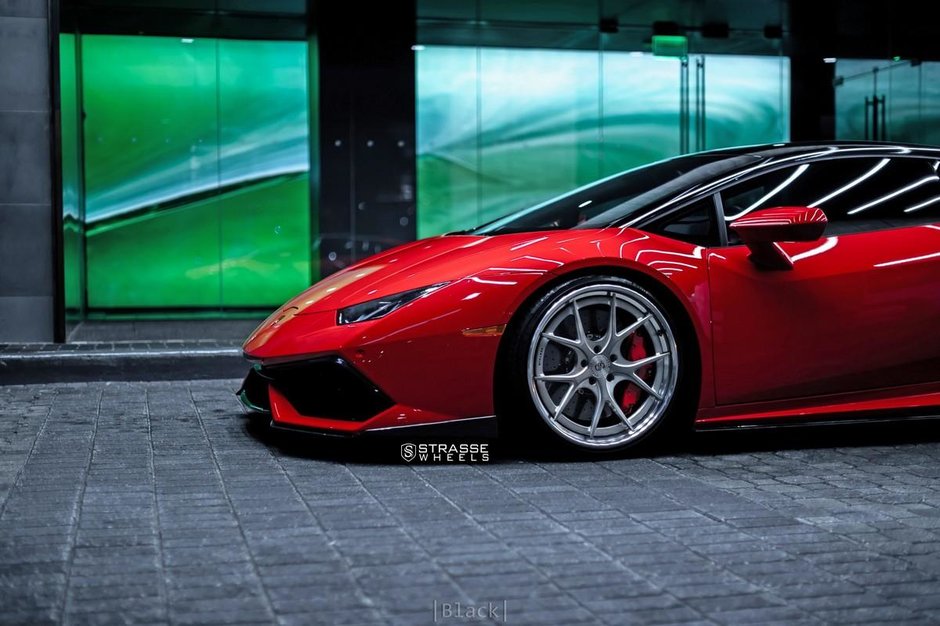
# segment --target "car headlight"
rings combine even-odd
[[[429,286],[398,293],[344,308],[338,311],[337,324],[347,324],[381,318],[395,310],[417,299],[425,296],[445,286],[447,281]]]

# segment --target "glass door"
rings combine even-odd
[[[218,207],[213,191],[218,185],[218,138],[216,48],[214,40],[121,36],[81,36],[84,129],[85,226],[88,309],[122,310],[154,308],[219,308],[221,300],[219,265],[220,249]]]
[[[66,299],[69,310],[94,316],[184,317],[269,310],[306,287],[318,274],[311,260],[312,222],[310,212],[306,41],[259,41],[195,38],[68,34],[62,36],[63,201],[65,208]]]
[[[789,139],[789,61],[784,57],[746,55],[696,54],[682,59],[679,96],[681,115],[679,128],[681,152],[686,153],[726,147],[779,142]]]
[[[876,60],[850,59],[838,61],[836,65],[835,94],[836,98],[836,135],[838,139],[855,140],[894,141],[928,144],[940,142],[940,116],[935,103],[940,95],[940,63],[922,63],[914,61],[887,62]]]

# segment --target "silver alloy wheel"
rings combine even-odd
[[[623,284],[601,283],[580,288],[567,294],[552,305],[539,321],[529,348],[527,371],[531,396],[538,411],[550,428],[569,441],[586,448],[602,449],[620,446],[638,438],[662,418],[675,391],[678,374],[678,355],[674,334],[662,311],[642,293]],[[640,346],[642,358],[630,360],[632,346]],[[628,392],[635,401],[626,410],[622,403]]]

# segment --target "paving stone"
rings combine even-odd
[[[145,621],[158,623],[405,624],[433,622],[433,602],[472,605],[506,602],[509,623],[703,624],[940,623],[940,437],[925,427],[901,437],[896,426],[877,434],[834,435],[810,450],[779,444],[775,437],[698,435],[685,449],[654,457],[548,462],[506,450],[490,464],[411,466],[397,461],[396,444],[315,443],[249,427],[232,393],[240,381],[78,383],[0,387],[0,623],[78,623]]]

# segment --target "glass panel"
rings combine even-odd
[[[417,112],[416,119],[418,151],[416,164],[419,190],[417,197],[418,237],[422,238],[450,231],[468,228],[479,224],[479,113],[478,50],[474,48],[427,46],[416,53]]]
[[[480,146],[481,204],[478,222],[486,222],[600,178],[599,85],[599,56],[597,52],[482,48],[481,56],[481,125]]]
[[[752,178],[721,192],[726,221],[731,222],[753,211],[779,206],[807,206],[823,208],[829,220],[826,235],[838,235],[935,222],[940,212],[940,180],[937,173],[937,161],[915,158],[870,158],[866,157],[828,160],[782,169]],[[732,232],[728,234],[731,239],[737,241]]]
[[[720,235],[715,218],[715,203],[713,197],[710,196],[696,202],[688,209],[678,216],[671,216],[661,225],[653,226],[652,231],[676,239],[704,247],[718,246],[721,242]]]
[[[721,156],[713,154],[691,154],[639,167],[589,184],[537,205],[514,212],[471,231],[475,234],[493,235],[515,232],[577,228],[603,228],[639,217],[659,203],[667,200],[683,189],[703,181],[703,169]],[[710,181],[716,173],[712,170],[704,176]]]
[[[311,277],[310,260],[309,163],[306,78],[307,43],[219,40],[219,104],[220,150],[218,203],[221,221],[222,305],[228,307],[276,306],[309,285]]]
[[[878,60],[853,59],[841,60],[836,63],[836,134],[839,139],[874,139],[875,112],[871,103],[875,97],[884,100],[879,102],[878,123],[882,123],[880,107],[884,109],[884,134],[878,137],[883,140],[935,145],[940,143],[940,83],[940,62],[924,62],[915,65],[907,61],[891,63]]]
[[[883,62],[872,60],[851,59],[847,60],[839,59],[836,64],[835,72],[836,76],[835,102],[836,114],[836,138],[846,140],[866,140],[866,119],[869,115],[866,104],[866,98],[871,98],[874,91],[874,69]]]
[[[789,59],[782,57],[771,57],[728,55],[705,55],[705,77],[706,149],[787,141],[789,136]]]
[[[96,310],[271,308],[309,284],[311,277],[306,42],[241,41],[95,35],[82,37],[82,89],[86,114],[84,140],[88,307]]]
[[[79,136],[80,113],[78,103],[76,56],[76,36],[64,33],[60,38],[60,83],[62,175],[63,228],[64,292],[66,310],[70,317],[80,314],[84,308],[84,253],[83,222],[81,201],[81,174]]]
[[[421,46],[417,56],[418,237],[470,228],[542,201],[602,177],[680,153],[680,60],[641,53],[489,47]],[[788,140],[789,60],[777,57],[697,55],[705,61],[705,71],[693,76],[691,81],[704,81],[705,100],[690,105],[706,112],[707,148]]]
[[[603,56],[603,113],[602,122],[603,144],[600,176],[606,176],[680,153],[679,133],[680,113],[680,63],[678,59],[640,53],[606,52]]]
[[[932,145],[940,145],[940,62],[926,62],[921,64],[921,82],[922,88],[920,108],[920,115],[921,125],[913,141],[920,143]]]
[[[887,82],[886,115],[886,128],[885,139],[893,141],[919,143],[923,141],[921,137],[923,100],[921,73],[922,65],[915,66],[906,63],[894,65],[883,74]]]
[[[220,303],[220,271],[219,209],[213,193],[218,184],[216,45],[213,40],[116,36],[83,36],[83,92],[85,112],[85,159],[87,286],[89,308],[218,307]]]

